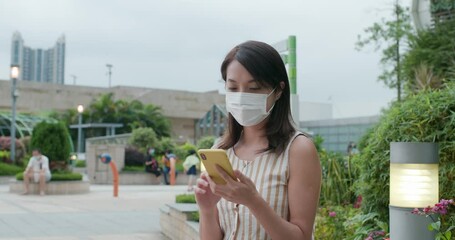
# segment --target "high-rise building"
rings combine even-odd
[[[19,32],[15,32],[12,39],[11,58],[11,64],[16,64],[20,66],[20,72],[19,79],[27,81],[43,82],[60,84],[64,84],[65,56],[65,36],[63,35],[58,39],[54,47],[46,50],[42,49],[33,49],[24,45],[24,40]]]

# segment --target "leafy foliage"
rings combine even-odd
[[[127,147],[126,149],[125,147],[125,166],[144,166],[146,159],[146,155],[142,152],[135,148],[131,147]]]
[[[176,203],[196,203],[195,196],[194,194],[181,194],[176,196]]]
[[[380,221],[387,221],[388,217],[389,191],[389,172],[390,142],[438,142],[440,162],[439,174],[440,178],[440,197],[447,199],[455,197],[455,103],[454,99],[455,93],[454,84],[448,84],[446,88],[439,90],[424,91],[416,95],[411,95],[401,103],[395,103],[381,118],[379,123],[362,141],[359,145],[363,147],[360,156],[354,158],[354,163],[360,167],[360,175],[355,184],[357,193],[362,195],[367,204],[363,206],[364,213],[377,212]]]
[[[24,168],[11,164],[4,163],[0,162],[0,176],[12,176],[16,175],[16,174],[24,171]]]
[[[86,161],[84,160],[78,160],[77,162],[76,160],[75,166],[79,168],[85,168],[86,166]]]
[[[369,235],[378,234],[383,236],[377,239],[382,239],[387,236],[388,228],[387,223],[378,220],[378,214],[374,213],[363,215],[359,209],[354,208],[350,205],[338,205],[336,206],[326,206],[319,209],[316,216],[316,228],[314,234],[316,239],[336,239],[359,240],[366,239]]]
[[[11,143],[11,139],[10,137],[0,136],[0,161],[4,162],[11,163],[10,157]],[[16,151],[16,155],[15,159],[16,163],[18,163],[22,162],[24,157],[26,154],[26,148],[24,144],[21,140],[17,139],[16,140],[15,145]]]
[[[32,135],[31,144],[32,148],[39,148],[43,154],[49,158],[51,170],[58,169],[65,169],[67,161],[70,155],[70,150],[71,148],[69,135],[68,131],[66,127],[63,123],[51,123],[41,122],[34,127]],[[60,162],[62,163],[55,163]]]
[[[133,130],[132,134],[129,140],[129,144],[139,149],[143,152],[146,152],[147,149],[151,147],[155,147],[158,145],[158,141],[157,136],[155,132],[152,128],[138,128]]]
[[[401,64],[401,60],[404,54],[403,48],[407,48],[408,41],[413,35],[413,29],[411,25],[409,8],[404,8],[396,2],[393,7],[393,20],[388,20],[382,19],[380,23],[375,23],[371,26],[365,29],[364,31],[367,36],[363,38],[359,35],[356,45],[357,51],[368,45],[373,44],[375,45],[375,50],[379,50],[384,44],[385,46],[382,50],[382,56],[380,61],[383,66],[383,72],[378,78],[378,80],[383,82],[388,87],[392,89],[397,89],[397,97],[398,101],[401,101],[402,80],[401,74],[402,70]]]
[[[455,75],[455,19],[449,20],[437,23],[434,28],[421,31],[414,37],[410,39],[409,50],[405,55],[403,61],[403,71],[407,80],[407,88],[412,91],[418,89],[418,81],[415,79],[421,79],[418,69],[425,65],[431,72],[431,77],[439,81],[447,80]]]
[[[202,138],[197,142],[197,148],[200,149],[209,149],[214,145],[215,141],[215,137],[213,136],[206,136]]]
[[[196,151],[197,149],[197,147],[192,144],[187,142],[183,145],[176,147],[175,152],[176,156],[177,154],[178,159],[184,160],[188,155],[189,151],[192,150]]]
[[[167,150],[171,150],[173,152],[174,152],[177,146],[175,142],[172,138],[167,137],[163,137],[159,142],[158,146],[156,149],[157,152],[161,153],[165,154],[163,153]]]
[[[70,172],[56,172],[52,173],[51,181],[81,181],[83,177],[82,174],[78,173]],[[16,175],[16,179],[22,181],[23,179],[23,172],[21,172]]]
[[[351,162],[351,157],[341,155],[340,153],[330,152],[324,150],[319,153],[322,170],[322,181],[320,201],[321,204],[338,205],[350,204],[354,202],[356,197],[352,186],[357,176],[357,172],[355,166]]]
[[[169,121],[162,113],[161,108],[152,104],[144,104],[137,100],[128,101],[126,100],[114,100],[114,93],[108,93],[100,96],[98,99],[93,100],[91,104],[86,109],[82,114],[82,119],[83,123],[122,123],[123,127],[115,129],[117,134],[128,133],[137,128],[152,128],[155,132],[158,138],[170,136],[170,125]],[[69,125],[78,123],[78,114],[76,109],[70,109],[62,113],[55,112],[51,114],[51,117],[61,120]],[[87,138],[106,135],[105,129],[88,129],[84,130],[84,133]],[[77,131],[73,130],[71,134],[73,141],[76,142],[77,136]]]
[[[143,166],[131,166],[125,165],[123,169],[122,168],[122,172],[145,172],[145,165]]]

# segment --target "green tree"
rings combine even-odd
[[[417,35],[410,39],[408,52],[404,55],[403,64],[403,72],[407,80],[407,89],[414,92],[427,88],[439,88],[452,77],[455,75],[455,19],[448,20],[436,23],[434,27],[426,30],[419,31]]]
[[[147,149],[151,147],[156,147],[158,144],[158,140],[155,131],[151,128],[138,128],[134,129],[128,143],[137,148],[142,152],[146,152]]]
[[[360,50],[368,45],[375,44],[375,51],[376,51],[382,48],[382,54],[380,62],[383,66],[383,72],[378,78],[378,80],[383,82],[387,87],[397,90],[397,100],[401,102],[402,94],[402,58],[406,48],[407,48],[409,38],[413,37],[413,29],[410,20],[409,8],[403,8],[397,0],[393,7],[393,19],[387,20],[383,18],[380,22],[375,23],[364,30],[366,37],[359,36],[356,45],[356,49]]]
[[[215,141],[215,137],[213,136],[206,136],[202,138],[197,142],[197,148],[200,149],[209,149],[214,145]]]
[[[57,123],[53,123],[41,122],[34,127],[32,135],[31,144],[32,148],[39,148],[42,152],[45,155],[49,158],[51,170],[61,170],[66,169],[67,161],[69,159],[71,146],[70,141],[69,134],[66,126],[62,122]]]
[[[148,127],[154,130],[158,138],[166,137],[170,137],[170,124],[168,119],[162,113],[162,109],[159,107],[152,104],[144,104],[137,100],[128,101],[123,99],[115,100],[112,92],[101,96],[93,101],[85,110],[82,114],[83,119],[83,123],[120,123],[124,126],[115,130],[117,134],[128,133],[132,132],[133,129],[142,127],[143,128]],[[78,123],[78,114],[75,109],[71,109],[60,113],[56,112],[52,113],[51,116],[64,122],[69,125]],[[93,129],[85,129],[84,134],[86,138],[106,135],[105,129],[97,128]],[[71,135],[74,142],[77,138],[77,131],[72,129]]]
[[[159,142],[157,150],[158,153],[163,153],[167,150],[170,150],[174,152],[176,148],[176,144],[173,139],[172,139],[168,137],[163,137]]]

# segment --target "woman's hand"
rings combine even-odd
[[[198,204],[201,211],[208,211],[213,210],[220,199],[220,197],[214,194],[211,190],[210,182],[214,183],[213,182],[207,172],[203,172],[200,177],[197,181],[196,187],[194,189],[197,204]]]
[[[235,170],[234,173],[238,180],[235,180],[224,171],[224,169],[217,165],[217,170],[221,177],[226,181],[226,185],[217,184],[210,180],[210,186],[213,193],[218,196],[222,197],[227,200],[234,203],[241,204],[248,207],[252,204],[254,204],[256,200],[260,196],[258,192],[254,183],[239,170]]]

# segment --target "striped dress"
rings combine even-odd
[[[296,132],[283,153],[279,157],[274,153],[267,152],[258,156],[252,161],[245,161],[238,158],[235,154],[233,148],[228,149],[227,153],[233,168],[239,170],[253,181],[259,193],[279,216],[289,221],[288,192],[289,168],[289,148],[294,139],[299,135],[304,135],[300,132]],[[256,220],[247,207],[230,202],[222,198],[217,205],[219,215],[219,219],[221,228],[224,233],[224,239],[255,239],[259,240],[272,239],[266,233],[264,229]]]

